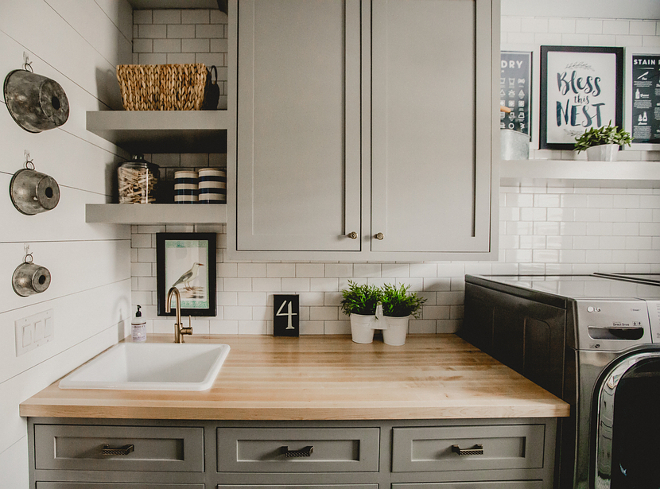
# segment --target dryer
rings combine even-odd
[[[655,412],[660,404],[660,286],[594,275],[546,276],[480,276],[466,275],[464,324],[458,335],[572,405],[570,418],[560,420],[557,451],[556,486],[563,489],[642,488],[660,488],[660,467],[655,471],[660,452],[660,421]]]

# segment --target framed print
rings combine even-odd
[[[174,294],[171,299],[171,313],[165,313],[166,297],[170,288],[175,287],[179,290],[181,298],[181,315],[198,316],[216,316],[216,235],[212,233],[157,233],[157,312],[159,316],[174,315],[176,304]]]
[[[541,46],[540,149],[573,149],[576,137],[582,135],[586,130],[608,125],[611,120],[613,125],[623,126],[623,48],[600,47]]]
[[[500,129],[508,129],[520,132],[531,136],[531,104],[532,52],[501,51],[500,80],[500,106],[504,106],[510,109],[510,113],[500,112]]]
[[[626,114],[625,128],[633,137],[631,149],[638,150],[660,150],[660,48],[629,48],[626,58]]]

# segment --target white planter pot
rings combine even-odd
[[[373,342],[374,332],[377,321],[375,315],[369,315],[351,314],[350,317],[352,340],[354,342],[364,344]]]
[[[408,330],[409,316],[403,317],[393,317],[385,316],[380,319],[381,322],[384,321],[386,326],[383,330],[383,340],[385,344],[393,346],[401,346],[405,344],[406,337]]]
[[[617,154],[619,150],[619,146],[615,144],[608,144],[604,145],[594,146],[586,149],[587,156],[587,160],[592,161],[616,161],[617,157]]]

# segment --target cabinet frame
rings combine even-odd
[[[482,164],[489,166],[488,181],[478,183],[480,190],[488,190],[476,196],[478,207],[486,206],[490,211],[490,221],[486,227],[488,251],[482,249],[438,251],[377,251],[373,245],[377,231],[372,226],[372,148],[371,133],[372,129],[371,84],[372,68],[371,63],[372,41],[372,0],[360,0],[361,20],[361,118],[360,125],[361,143],[360,194],[361,228],[358,233],[360,248],[354,251],[250,251],[238,250],[237,169],[237,135],[238,117],[237,111],[238,61],[238,0],[229,0],[229,43],[228,104],[229,118],[237,123],[228,128],[227,203],[228,214],[227,233],[227,259],[231,261],[269,261],[276,260],[299,261],[349,261],[353,262],[382,261],[415,262],[433,260],[497,260],[498,232],[499,180],[497,167],[499,151],[499,99],[497,91],[499,87],[499,38],[500,0],[463,0],[475,2],[481,15],[488,10],[491,33],[490,43],[482,43],[480,59],[490,56],[492,60],[489,79],[484,77],[476,82],[482,85],[490,83],[490,117],[482,117],[485,111],[482,107],[476,130],[477,134],[490,134],[490,154],[483,154],[483,146],[479,157],[488,161]],[[433,213],[422,209],[418,212],[427,212],[431,220]],[[477,228],[484,229],[483,218]]]
[[[508,483],[515,482],[516,489],[553,489],[554,465],[557,422],[556,418],[449,419],[426,420],[277,421],[154,420],[74,418],[28,418],[29,489],[57,488],[66,489],[83,484],[93,485],[108,484],[107,488],[120,487],[158,487],[162,484],[169,489],[171,484],[198,489],[230,489],[235,486],[265,489],[287,486],[312,486],[316,489],[389,489],[396,487],[430,489],[472,487],[482,486],[476,483],[497,482],[494,487],[507,487]],[[35,469],[35,425],[85,426],[91,431],[94,426],[125,427],[138,431],[142,428],[202,428],[204,432],[204,472],[151,472],[120,470],[81,470]],[[377,449],[378,471],[330,472],[272,472],[268,473],[232,472],[220,472],[217,463],[217,430],[240,430],[265,429],[286,434],[286,430],[310,432],[332,428],[340,431],[379,430],[378,447],[369,444],[369,449]],[[543,458],[541,466],[467,471],[463,470],[392,472],[393,432],[399,428],[412,428],[424,431],[430,428],[445,428],[467,432],[497,430],[499,426],[519,426],[522,430],[531,425],[543,427],[544,436],[541,441],[538,436],[534,439],[542,444]]]

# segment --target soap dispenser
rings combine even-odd
[[[132,342],[145,342],[147,334],[146,333],[146,321],[142,319],[142,314],[140,310],[141,306],[137,304],[137,311],[131,323],[132,337]]]

